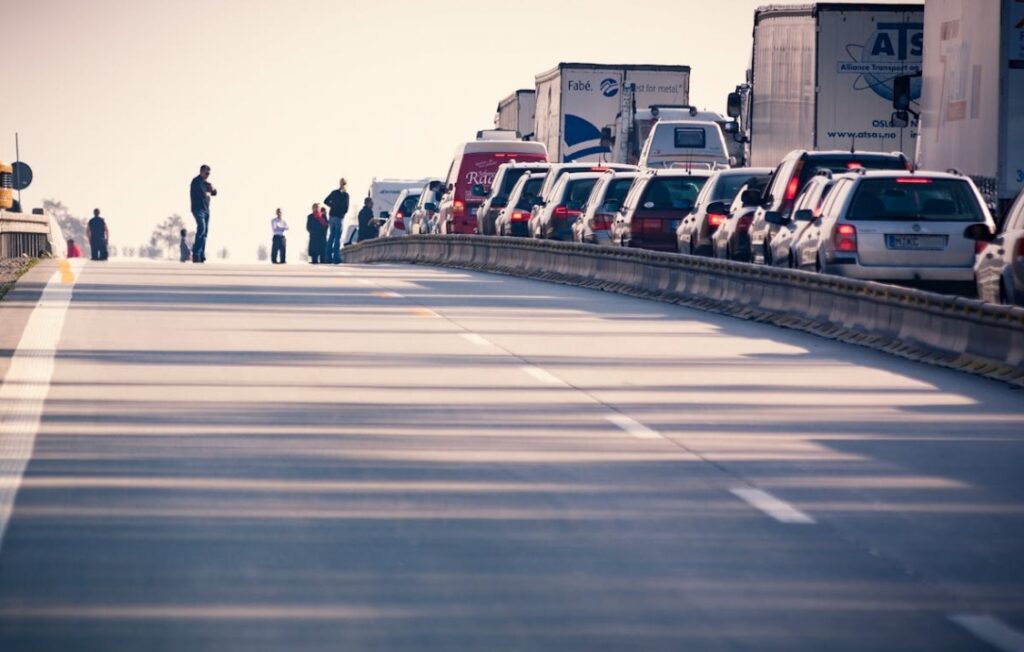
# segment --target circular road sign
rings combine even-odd
[[[18,161],[12,164],[13,172],[13,189],[19,191],[28,187],[31,183],[33,179],[33,172],[29,165],[20,161]]]

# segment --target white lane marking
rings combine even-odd
[[[55,355],[63,329],[65,317],[71,298],[75,278],[84,261],[76,260],[70,265],[65,261],[61,261],[61,268],[51,276],[37,304],[26,323],[22,337],[13,355],[6,375],[0,388],[0,477],[3,481],[0,485],[0,549],[13,511],[16,496],[26,468],[32,456],[55,364]]]
[[[812,524],[816,521],[807,514],[797,509],[790,504],[762,490],[746,487],[730,488],[731,493],[756,508],[780,522],[790,524]]]
[[[558,378],[544,370],[531,365],[525,365],[520,367],[522,371],[526,373],[542,383],[550,385],[556,385],[565,386],[564,382]]]
[[[664,437],[659,433],[627,416],[620,414],[606,415],[607,420],[616,425],[637,439],[664,439]]]
[[[459,336],[471,343],[480,346],[489,346],[492,344],[487,340],[478,334],[472,333],[461,333]]]
[[[395,292],[389,291],[377,291],[372,294],[381,298],[398,299],[403,298],[401,294]]]
[[[987,614],[971,614],[950,614],[948,617],[951,621],[967,630],[979,639],[1004,652],[1024,652],[1024,634],[1007,625],[999,619]]]

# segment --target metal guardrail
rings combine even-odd
[[[480,236],[410,236],[363,242],[343,250],[346,263],[404,262],[455,267],[501,273],[650,298],[805,331],[914,359],[1024,386],[1024,308],[994,305],[975,300],[820,274],[700,257],[612,247]]]
[[[61,250],[53,235],[53,226],[48,216],[0,211],[0,258],[37,257],[43,254],[52,256]]]

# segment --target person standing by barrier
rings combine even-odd
[[[180,241],[179,245],[180,249],[180,262],[185,263],[189,261],[191,253],[191,249],[187,240],[187,231],[183,227],[180,231]]]
[[[192,251],[192,263],[202,263],[206,262],[205,249],[209,226],[210,214],[210,196],[217,196],[217,190],[207,181],[211,171],[210,166],[203,164],[200,168],[200,173],[192,181],[190,187],[190,195],[191,211],[197,223],[195,240]]]
[[[309,234],[309,241],[308,252],[311,264],[319,264],[327,262],[324,255],[325,245],[325,238],[328,226],[328,222],[320,208],[318,203],[312,204],[312,211],[307,217],[307,221],[306,228]]]
[[[349,208],[349,196],[346,189],[348,183],[344,177],[339,180],[339,188],[333,191],[325,198],[324,203],[330,209],[329,220],[330,229],[327,247],[327,262],[337,264],[341,262],[340,250],[342,239],[342,226]]]
[[[373,205],[373,201],[371,197],[364,198],[364,204],[358,214],[358,240],[359,242],[376,238],[380,233],[374,218]]]
[[[280,208],[275,211],[275,216],[271,222],[273,234],[271,252],[271,260],[272,264],[286,264],[286,239],[285,232],[290,228],[287,222],[283,217],[282,212]]]
[[[100,209],[96,208],[92,217],[87,224],[91,254],[91,259],[95,261],[105,261],[108,257],[108,250],[109,232],[105,220],[100,214]]]

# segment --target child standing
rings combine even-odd
[[[183,227],[180,231],[180,262],[188,262],[191,257],[191,251],[187,239],[187,231]]]

